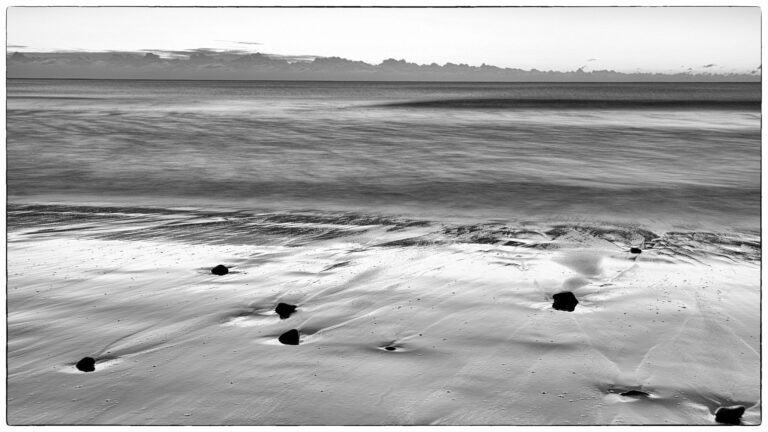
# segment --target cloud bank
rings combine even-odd
[[[551,82],[565,81],[578,82],[665,81],[740,81],[757,82],[761,80],[761,66],[748,73],[724,73],[709,72],[714,65],[705,65],[698,71],[691,68],[679,73],[624,73],[608,70],[585,70],[586,66],[570,72],[530,70],[504,68],[488,65],[474,66],[453,63],[421,65],[403,60],[388,59],[377,65],[336,57],[303,56],[255,53],[242,50],[219,51],[205,48],[175,51],[149,50],[134,52],[29,52],[25,53],[15,52],[7,56],[7,78],[116,79],[183,79],[206,80],[322,80],[345,81],[439,81],[524,82],[528,81]]]

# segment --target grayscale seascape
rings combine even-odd
[[[744,406],[741,424],[760,424],[761,82],[606,82],[542,83],[35,79],[7,78],[7,422],[13,425],[68,424],[197,425],[447,425],[713,424],[721,407]],[[224,276],[210,273],[217,263],[229,268]],[[86,356],[95,359],[90,369],[77,362]],[[284,314],[277,304],[296,305]]]

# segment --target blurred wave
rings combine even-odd
[[[653,250],[658,257],[666,257],[675,262],[694,262],[700,259],[717,259],[732,261],[759,262],[761,257],[761,244],[759,232],[743,233],[730,233],[699,231],[680,231],[654,232],[636,225],[581,223],[550,224],[538,222],[519,224],[482,221],[470,224],[370,215],[359,213],[312,210],[278,213],[257,213],[250,211],[220,211],[153,208],[9,204],[7,219],[9,232],[29,238],[67,233],[78,236],[108,240],[162,240],[200,244],[273,244],[296,246],[315,241],[345,239],[376,247],[414,247],[440,244],[463,243],[541,249],[555,249],[599,241],[625,252],[635,246]]]
[[[715,109],[750,110],[759,111],[761,106],[759,98],[755,100],[643,100],[589,99],[514,99],[487,98],[483,99],[445,99],[389,103],[378,106],[418,108],[473,109],[530,109],[537,108],[578,109],[683,109],[694,110]]]
[[[760,84],[701,84],[373,83],[7,80],[7,191],[12,202],[80,202],[161,207],[167,205],[223,208],[291,210],[304,208],[343,209],[370,214],[408,214],[430,218],[453,215],[492,219],[522,218],[562,220],[573,218],[614,221],[660,222],[711,229],[759,227],[760,190]]]

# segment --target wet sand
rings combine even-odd
[[[470,229],[446,228],[439,232],[472,237],[475,241],[433,241],[435,227],[416,225],[401,227],[355,225],[356,233],[293,243],[247,241],[229,244],[196,243],[193,236],[165,239],[146,234],[145,219],[135,218],[131,225],[112,220],[65,221],[47,225],[9,224],[8,253],[8,420],[10,424],[279,425],[354,425],[713,424],[718,406],[744,405],[743,424],[760,424],[760,255],[739,254],[747,247],[730,244],[700,255],[682,253],[682,243],[660,240],[646,244],[641,254],[630,253],[630,245],[575,230],[546,234],[521,231],[487,241]],[[569,291],[579,300],[572,312],[553,309],[553,294]],[[277,338],[293,328],[300,332],[299,345],[283,345]],[[87,355],[96,359],[94,372],[80,372],[74,365]],[[284,320],[273,309],[282,301],[298,308]],[[210,274],[217,263],[230,267],[226,276]],[[152,216],[167,226],[178,222],[163,214]],[[297,230],[302,224],[283,219]]]

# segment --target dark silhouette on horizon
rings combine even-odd
[[[673,82],[710,81],[761,82],[761,65],[749,73],[731,73],[727,74],[708,72],[715,65],[704,65],[698,73],[691,68],[679,73],[625,73],[608,70],[585,71],[585,65],[574,71],[542,71],[535,69],[503,68],[485,64],[474,66],[453,63],[421,65],[403,60],[387,59],[376,65],[338,57],[292,56],[246,52],[238,50],[218,51],[203,48],[191,50],[169,51],[109,52],[72,52],[26,53],[17,52],[7,55],[7,78],[158,79],[221,80],[410,81],[536,82],[635,82],[640,81]]]

